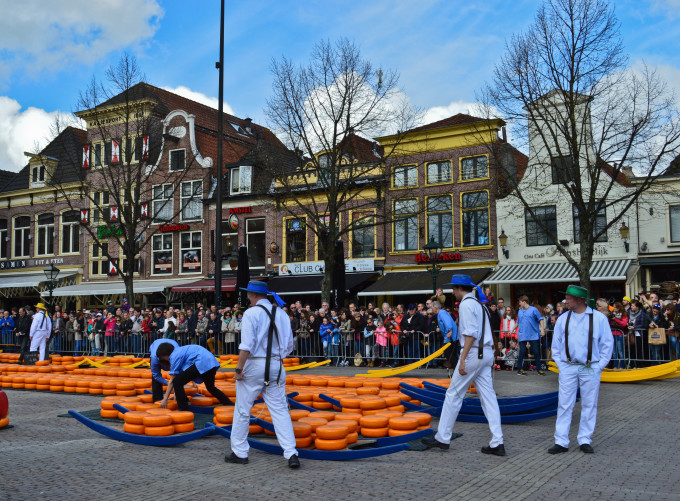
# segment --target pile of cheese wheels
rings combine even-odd
[[[160,408],[160,403],[152,403],[152,395],[141,395],[137,397],[106,397],[101,403],[100,415],[104,418],[115,419],[120,419],[124,421],[123,430],[129,433],[152,436],[168,436],[178,433],[190,432],[194,430],[194,412],[177,410],[177,405],[175,401],[169,401],[166,409]],[[126,413],[122,413],[114,408],[114,404],[118,404],[130,410]]]
[[[0,389],[0,429],[5,427],[9,425],[9,405],[7,395]]]

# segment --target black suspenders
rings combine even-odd
[[[264,385],[267,386],[270,384],[270,368],[273,342],[273,338],[276,328],[275,323],[276,309],[276,305],[272,304],[271,314],[263,305],[256,305],[265,310],[270,317],[270,324],[268,334],[268,340],[266,357],[264,379]],[[281,369],[279,372],[277,379],[277,385],[280,381]],[[276,333],[277,341],[280,344],[278,333]],[[279,364],[282,364],[281,359]]]
[[[589,315],[589,325],[588,344],[588,348],[587,359],[586,364],[590,364],[592,357],[593,335],[593,322],[594,312]],[[572,313],[573,312],[569,311],[566,322],[565,329],[565,348],[567,356],[568,361],[571,362],[568,339],[569,333],[569,326],[570,318]]]
[[[480,339],[478,342],[478,359],[483,359],[483,351],[484,343],[486,328],[485,315],[489,322],[490,326],[490,318],[489,313],[485,306],[477,298],[470,296],[467,297],[462,300],[469,299],[474,299],[481,307],[483,312],[482,321],[482,334]]]

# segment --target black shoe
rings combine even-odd
[[[427,447],[427,449],[435,448],[439,448],[443,450],[448,450],[450,446],[449,445],[449,444],[442,443],[438,441],[433,437],[425,437],[421,439],[421,443]]]
[[[499,444],[499,445],[495,447],[485,446],[481,448],[481,452],[485,454],[487,454],[499,456],[505,456],[506,454],[503,444]]]
[[[542,370],[538,370],[537,373],[538,375],[545,376],[545,372]]]
[[[297,455],[292,455],[288,460],[288,464],[289,468],[294,469],[296,469],[300,467],[300,463],[299,459]]]
[[[225,455],[225,459],[224,457],[225,462],[229,463],[240,464],[247,464],[248,462],[248,458],[241,458],[237,456],[232,452],[231,455]]]
[[[519,370],[517,373],[517,375],[521,375],[525,376],[528,374],[523,370]]]
[[[594,451],[593,447],[589,444],[581,444],[580,446],[580,450],[584,453],[588,453],[590,454],[594,453]]]
[[[554,446],[547,450],[551,454],[557,454],[561,453],[568,452],[568,448],[557,444],[554,445]]]

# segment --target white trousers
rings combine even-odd
[[[43,333],[36,333],[31,340],[30,351],[35,351],[39,349],[39,360],[41,361],[45,360],[45,355],[47,339],[49,338],[49,334]]]
[[[569,434],[573,410],[576,398],[577,390],[580,386],[581,402],[581,416],[578,434],[577,438],[579,445],[591,443],[591,438],[595,429],[600,382],[600,370],[596,368],[587,368],[583,365],[573,365],[560,362],[558,379],[559,383],[558,406],[555,434],[555,443],[564,447],[569,447]]]
[[[485,347],[483,360],[478,359],[477,348],[471,349],[465,361],[467,374],[464,376],[459,373],[458,369],[460,361],[456,367],[449,387],[447,391],[435,439],[441,443],[450,444],[454,425],[463,402],[467,389],[473,381],[481,401],[481,405],[492,435],[489,447],[495,447],[503,443],[499,406],[492,383],[491,370],[494,358],[493,350],[489,347]]]
[[[286,373],[278,361],[272,359],[270,369],[270,385],[265,387],[264,382],[265,359],[249,359],[243,369],[244,380],[236,380],[236,400],[231,438],[231,448],[235,455],[241,458],[248,458],[249,445],[247,441],[249,427],[249,420],[254,400],[261,393],[271,415],[277,439],[284,451],[284,457],[287,459],[297,454],[295,437],[287,403],[285,387]],[[278,386],[276,382],[280,367],[282,371]]]

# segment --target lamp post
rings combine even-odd
[[[53,291],[55,287],[55,282],[61,270],[52,264],[43,270],[47,279],[47,286],[49,293],[49,297],[50,313],[52,313],[53,305],[52,306]]]
[[[501,233],[498,238],[498,240],[501,246],[503,255],[507,260],[509,257],[509,252],[506,248],[508,238],[503,229],[502,229]]]
[[[437,277],[442,267],[438,262],[440,258],[442,250],[442,245],[431,239],[430,242],[424,246],[428,259],[429,265],[427,269],[431,273],[433,288],[433,294],[436,295],[437,289]]]
[[[622,224],[619,230],[621,237],[624,242],[625,251],[629,253],[629,243],[628,239],[629,235],[629,229],[626,224],[622,222]]]

